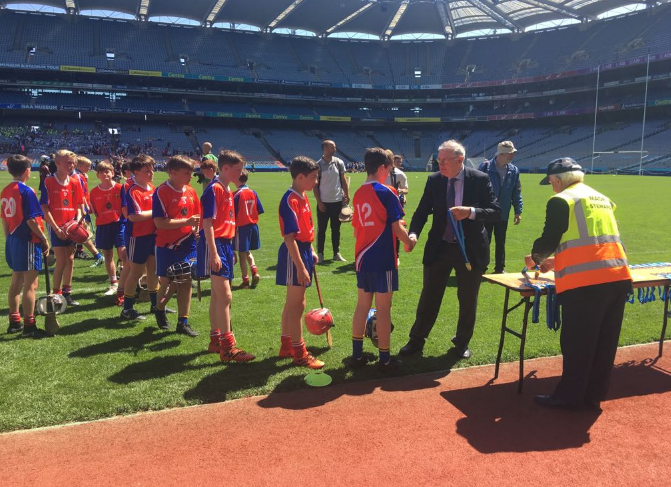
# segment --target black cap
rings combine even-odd
[[[547,167],[546,172],[547,176],[540,181],[540,185],[550,185],[549,176],[563,173],[568,172],[577,171],[584,172],[582,167],[577,164],[575,160],[569,157],[563,157],[565,158],[554,159]]]

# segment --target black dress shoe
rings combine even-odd
[[[364,355],[363,354],[361,358],[355,359],[354,357],[350,357],[348,358],[344,361],[348,367],[352,369],[356,369],[364,367],[368,362],[368,358]]]
[[[461,358],[465,359],[469,359],[471,356],[471,352],[469,348],[467,346],[463,347],[459,346],[455,346],[455,350],[457,355]]]
[[[399,355],[403,356],[407,356],[412,355],[419,352],[421,353],[423,349],[423,345],[416,341],[411,340],[399,350]]]
[[[452,337],[451,341],[454,345],[456,354],[461,358],[468,359],[471,357],[471,352],[468,347],[467,345],[462,345],[457,342],[456,337],[455,335],[454,337]]]
[[[570,403],[555,397],[551,395],[536,395],[534,398],[535,403],[541,406],[549,408],[561,409],[570,410],[576,410],[580,408],[577,405]]]
[[[402,366],[402,361],[393,357],[386,363],[378,362],[378,370],[383,373],[393,373],[399,370]]]

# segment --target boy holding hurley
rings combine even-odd
[[[48,336],[46,332],[36,327],[34,312],[39,273],[42,269],[43,257],[49,250],[49,244],[44,233],[42,219],[43,213],[34,190],[25,184],[31,176],[31,162],[26,156],[15,155],[8,158],[7,163],[8,170],[13,179],[2,191],[0,198],[2,225],[6,241],[5,246],[6,261],[12,270],[12,277],[8,295],[9,309],[9,322],[8,333],[17,333],[23,331],[22,337],[40,338]],[[20,304],[23,308],[24,327],[21,325]],[[20,298],[22,289],[24,298]]]
[[[302,321],[305,308],[305,289],[310,286],[314,266],[318,259],[312,246],[314,238],[314,229],[311,210],[306,193],[314,188],[318,180],[318,164],[306,156],[298,156],[291,161],[290,172],[293,180],[291,188],[284,195],[279,206],[280,229],[284,240],[279,249],[275,284],[287,287],[285,306],[282,315],[282,320],[280,357],[293,357],[293,364],[319,370],[326,364],[317,359],[307,351],[303,338]]]
[[[56,259],[53,277],[54,294],[61,294],[69,306],[79,306],[79,303],[74,300],[71,295],[71,287],[74,265],[74,253],[75,245],[61,228],[66,223],[72,220],[79,221],[84,211],[85,200],[80,182],[71,177],[76,161],[76,156],[73,152],[66,150],[59,150],[55,156],[56,172],[45,179],[41,190],[40,203],[44,214],[44,218],[50,227],[51,245],[53,247]]]
[[[178,319],[177,332],[194,338],[199,335],[188,324],[192,292],[190,267],[196,255],[196,233],[199,229],[201,208],[199,199],[194,189],[189,185],[194,169],[194,162],[183,156],[173,156],[166,164],[169,179],[158,187],[153,195],[152,214],[156,229],[156,270],[160,286],[158,294],[155,314],[159,328],[166,330],[171,328],[166,316],[165,306],[170,298],[169,289],[171,283],[170,268],[179,267],[184,273],[173,277],[178,279],[177,286]]]

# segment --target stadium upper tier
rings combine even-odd
[[[671,8],[662,5],[651,10],[622,17],[561,28],[551,31],[477,39],[459,39],[451,41],[414,41],[370,42],[294,37],[271,34],[234,32],[211,28],[178,26],[77,16],[29,14],[4,10],[0,11],[0,65],[68,66],[127,72],[132,70],[212,76],[240,77],[271,82],[289,82],[358,85],[410,86],[526,78],[593,67],[597,65],[671,50]]]

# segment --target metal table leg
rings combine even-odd
[[[663,326],[660,339],[659,346],[659,357],[661,357],[663,353],[663,348],[666,331],[668,319],[669,307],[669,302],[670,298],[669,293],[671,285],[668,284],[664,286],[665,299],[664,306]]]
[[[499,374],[499,370],[503,347],[504,345],[506,328],[510,290],[506,288],[503,311],[500,340],[496,361],[495,368],[495,374],[494,379],[497,379]]]
[[[524,352],[525,346],[529,312],[533,305],[533,304],[528,297],[524,297],[525,309],[524,314],[522,331],[520,335],[521,344],[520,342],[519,369],[519,374],[518,393],[522,392],[524,373]]]

